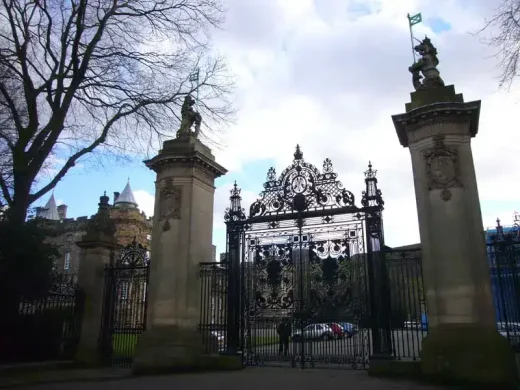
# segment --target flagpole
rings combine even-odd
[[[410,17],[410,16],[409,12],[407,15],[409,23],[410,36],[411,40],[412,53],[413,57],[414,65],[416,62],[416,60],[414,47],[412,25]]]

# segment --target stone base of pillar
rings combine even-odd
[[[436,382],[470,385],[474,388],[512,389],[517,387],[517,378],[514,352],[507,339],[494,330],[485,328],[478,325],[464,324],[439,325],[429,330],[428,335],[422,340],[421,365],[421,373],[424,378]]]
[[[154,326],[140,336],[136,349],[132,370],[133,375],[151,375],[195,371],[238,370],[243,368],[241,356],[210,355],[205,353],[202,337],[199,332],[174,326]]]
[[[104,359],[99,347],[94,347],[90,348],[86,346],[79,346],[76,353],[75,358],[75,362],[82,366],[92,368],[101,367],[106,365],[106,359]]]

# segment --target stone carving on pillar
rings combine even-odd
[[[422,57],[409,68],[409,70],[412,74],[413,83],[414,87],[417,91],[427,89],[441,87],[445,85],[437,68],[439,61],[437,57],[437,51],[431,42],[429,38],[425,37],[426,38],[413,48]],[[420,81],[424,78],[424,81]]]
[[[180,208],[181,202],[182,190],[180,186],[174,186],[171,179],[167,179],[163,180],[164,184],[160,190],[159,209],[159,221],[165,221],[163,225],[163,231],[168,231],[170,228],[169,219],[180,219]]]
[[[179,129],[177,132],[177,138],[187,138],[191,136],[198,138],[200,132],[200,128],[202,120],[201,114],[194,110],[193,105],[194,107],[195,101],[191,96],[192,95],[187,95],[184,100],[181,110],[181,124]],[[194,131],[191,130],[192,126],[194,126]]]
[[[434,137],[434,147],[424,153],[427,171],[426,170],[429,190],[433,190],[442,189],[441,198],[445,201],[449,201],[452,196],[450,188],[457,187],[463,187],[460,178],[459,156],[457,150],[447,147],[444,143],[444,135],[438,135]]]

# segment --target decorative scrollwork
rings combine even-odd
[[[254,296],[255,304],[258,309],[287,309],[292,307],[293,299],[293,282],[292,277],[293,271],[292,250],[292,246],[288,244],[274,244],[272,245],[258,245],[254,248],[253,271],[256,277]]]
[[[51,276],[52,279],[50,291],[49,289],[50,294],[55,294],[67,296],[75,296],[76,292],[79,291],[79,287],[77,283],[77,274],[65,274],[61,273],[53,272]]]
[[[270,168],[267,175],[267,181],[264,185],[264,190],[261,194],[261,198],[251,204],[249,217],[257,217],[279,213],[296,213],[314,209],[329,208],[355,207],[355,198],[353,193],[343,188],[342,183],[337,180],[337,175],[333,170],[332,161],[327,158],[323,165],[323,172],[321,172],[313,165],[304,161],[301,149],[297,146],[293,163],[283,171],[277,180],[274,168]]]
[[[328,240],[310,243],[309,268],[310,283],[309,294],[309,308],[320,315],[327,317],[336,315],[340,312],[347,310],[355,317],[356,301],[360,301],[359,292],[365,290],[362,285],[364,278],[364,267],[362,257],[358,259],[352,257],[350,253],[350,242],[346,240]]]
[[[327,157],[324,161],[323,166],[323,173],[333,173],[333,166],[331,160],[328,158]]]
[[[267,174],[267,181],[276,181],[276,172],[274,167],[270,167]]]
[[[115,266],[117,268],[129,268],[146,267],[149,265],[150,261],[147,248],[141,244],[136,242],[136,238],[134,237],[133,241],[128,245],[120,250],[120,256],[116,259]]]

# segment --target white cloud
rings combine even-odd
[[[238,119],[223,141],[227,149],[215,151],[217,161],[233,172],[261,159],[273,159],[278,173],[291,162],[295,144],[300,143],[306,160],[320,167],[324,158],[331,158],[342,182],[360,199],[363,188],[363,172],[370,159],[378,171],[379,184],[385,199],[385,239],[390,246],[419,242],[416,206],[409,152],[399,144],[390,115],[402,113],[413,89],[408,68],[412,59],[406,13],[422,12],[423,19],[440,18],[451,25],[451,30],[436,34],[425,24],[415,25],[416,37],[429,36],[439,51],[439,69],[446,84],[455,84],[457,92],[463,93],[466,101],[482,99],[479,135],[472,141],[480,200],[488,202],[515,202],[520,189],[516,166],[516,157],[520,151],[520,133],[517,129],[519,94],[497,91],[499,71],[493,49],[482,44],[478,38],[469,34],[482,26],[485,17],[491,16],[496,3],[482,0],[397,0],[393,1],[371,0],[229,0],[229,13],[226,28],[215,35],[215,47],[227,57],[238,79],[237,106],[239,110]],[[225,229],[223,218],[232,184],[230,180],[215,190],[214,237],[221,236]],[[248,207],[262,189],[266,172],[259,172],[248,179],[257,184],[242,193],[244,207]],[[512,220],[512,213],[487,208],[483,223],[485,227],[494,226],[497,215],[506,224]],[[139,189],[135,195],[141,209],[149,215],[153,214],[153,196]],[[215,242],[223,252],[224,242]]]
[[[515,201],[520,190],[514,159],[520,150],[520,134],[516,128],[519,96],[514,93],[497,92],[499,70],[493,50],[468,33],[481,27],[485,17],[491,16],[495,5],[482,1],[452,0],[440,2],[431,0],[370,1],[348,0],[283,1],[279,0],[255,0],[253,8],[243,7],[243,0],[231,0],[227,31],[218,35],[216,44],[227,56],[233,69],[237,70],[239,91],[237,105],[240,109],[237,125],[230,130],[225,141],[227,149],[215,153],[219,162],[230,170],[239,170],[245,165],[260,159],[273,158],[278,172],[290,162],[296,142],[301,145],[306,160],[320,166],[325,157],[331,158],[342,181],[359,199],[363,184],[363,172],[369,159],[379,171],[378,175],[385,199],[385,237],[390,245],[408,244],[419,240],[416,208],[409,152],[399,144],[391,118],[393,114],[402,113],[413,89],[408,68],[411,62],[411,52],[406,14],[420,11],[425,21],[429,18],[442,18],[452,26],[451,30],[436,35],[425,23],[415,26],[417,38],[428,34],[439,51],[441,76],[469,101],[482,99],[479,135],[473,140],[474,159],[478,178],[480,198],[484,201]],[[225,206],[219,199],[228,188],[216,191],[215,228],[222,218]],[[266,173],[261,171],[256,179],[255,193],[260,191]],[[497,218],[492,209],[483,217],[485,226]]]
[[[145,213],[149,217],[154,215],[155,195],[151,194],[145,190],[137,190],[133,191],[135,199],[138,205],[139,209]]]

